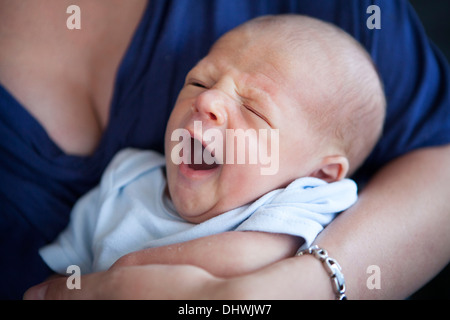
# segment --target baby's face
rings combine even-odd
[[[298,72],[292,72],[293,66],[276,47],[270,45],[270,40],[234,32],[221,39],[207,56],[189,72],[168,123],[165,140],[168,185],[171,198],[179,214],[188,221],[198,223],[224,212],[251,202],[270,191],[285,186],[298,177],[310,175],[317,165],[316,160],[315,140],[308,128],[306,116],[302,115],[302,108],[294,94]]]

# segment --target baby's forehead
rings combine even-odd
[[[258,59],[275,61],[278,65],[294,69],[301,63],[311,65],[315,63],[314,67],[318,68],[323,66],[319,62],[326,62],[330,57],[334,57],[344,51],[336,51],[337,47],[343,48],[346,46],[350,47],[352,44],[341,41],[344,34],[336,31],[332,26],[320,23],[313,25],[303,19],[295,19],[286,23],[263,23],[261,28],[260,23],[249,23],[237,28],[226,34],[216,42],[212,49],[218,51],[228,49],[227,54],[236,57],[246,57],[246,63],[253,63]],[[346,50],[347,54],[352,50]]]
[[[306,16],[298,15],[280,15],[276,16],[265,16],[251,20],[232,30],[223,36],[220,40],[230,41],[227,44],[236,45],[240,42],[245,43],[251,42],[259,46],[261,50],[270,50],[274,48],[278,48],[280,54],[288,54],[294,52],[313,52],[318,55],[318,46],[322,53],[333,51],[336,46],[343,48],[355,49],[355,43],[353,38],[339,27],[327,22]]]

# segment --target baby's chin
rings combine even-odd
[[[198,224],[206,221],[222,214],[240,207],[248,205],[251,202],[247,202],[243,199],[239,199],[232,203],[226,201],[220,201],[210,204],[203,203],[201,207],[198,203],[197,203],[191,207],[187,207],[185,203],[180,203],[183,205],[177,206],[176,201],[174,203],[175,208],[179,216],[188,222]]]
[[[219,212],[216,212],[212,210],[203,211],[193,210],[177,209],[177,211],[180,217],[187,221],[191,223],[198,224],[208,220],[220,214]]]
[[[205,221],[218,214],[213,209],[214,205],[207,205],[204,203],[200,203],[197,201],[186,201],[186,199],[175,196],[170,198],[172,202],[178,215],[185,220],[192,223],[200,223]]]

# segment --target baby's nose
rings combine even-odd
[[[222,93],[218,90],[214,89],[209,90],[204,92],[198,96],[194,104],[194,109],[201,114],[202,118],[207,121],[211,121],[217,126],[221,126],[225,124],[227,120],[227,112],[226,108],[228,98]]]

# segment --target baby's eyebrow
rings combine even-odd
[[[201,60],[194,66],[194,67],[190,69],[186,76],[186,78],[200,75],[205,76],[211,76],[215,71],[215,65],[205,58]]]
[[[269,125],[269,126],[273,127],[271,119],[272,118],[272,113],[276,112],[277,108],[269,94],[265,91],[255,86],[250,86],[246,87],[243,87],[242,90],[237,94],[245,101],[255,102],[251,107],[257,111],[260,115]]]
[[[241,85],[246,95],[253,100],[257,101],[266,102],[271,105],[274,105],[271,94],[274,95],[275,93],[274,87],[276,85],[271,78],[267,76],[261,72],[257,72],[259,73],[251,74],[245,73],[241,75],[240,79],[238,79],[238,85]]]
[[[272,98],[269,91],[273,91],[272,86],[268,81],[260,81],[262,80],[255,81],[248,79],[243,84],[244,95],[245,94],[251,99],[256,101],[265,102],[269,102],[267,103],[273,104]]]
[[[244,88],[243,92],[244,94],[248,99],[257,101],[262,102],[267,101],[271,101],[271,99],[268,93],[267,92],[256,87],[251,86],[247,86],[249,87]]]

